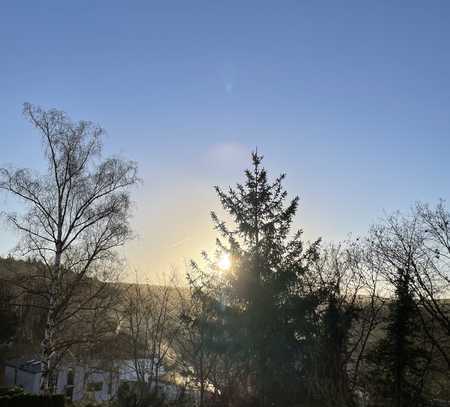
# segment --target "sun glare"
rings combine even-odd
[[[231,266],[231,261],[229,256],[227,253],[223,253],[220,258],[218,262],[218,267],[222,270],[228,270]]]

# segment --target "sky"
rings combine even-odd
[[[124,248],[130,275],[136,271],[143,280],[173,268],[183,269],[189,259],[198,257],[200,251],[213,249],[215,236],[210,219],[209,210],[221,211],[212,186],[228,186],[242,180],[252,150],[256,148],[265,156],[265,165],[272,176],[287,172],[286,186],[291,196],[300,195],[300,206],[294,227],[304,229],[306,240],[322,237],[327,241],[337,241],[365,233],[383,214],[398,210],[406,211],[417,201],[436,203],[439,198],[449,199],[450,107],[450,3],[446,1],[328,1],[112,1],[0,1],[0,164],[44,170],[39,137],[21,115],[23,102],[66,111],[73,120],[92,120],[106,129],[105,155],[118,155],[138,161],[142,184],[133,190],[133,227],[137,237]],[[1,223],[0,255],[11,252],[18,237]],[[0,207],[19,210],[11,199],[0,195]]]

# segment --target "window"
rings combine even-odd
[[[113,375],[113,373],[111,372],[109,373],[108,388],[108,394],[112,394]]]
[[[50,375],[49,382],[50,382],[49,385],[50,389],[57,390],[58,377],[58,373],[59,372],[55,371]]]
[[[67,385],[69,386],[73,386],[74,384],[74,373],[73,369],[70,368],[67,373]]]
[[[96,392],[101,391],[103,387],[103,382],[90,382],[92,383],[88,383],[86,387],[87,391]]]
[[[66,396],[70,399],[68,400],[72,400],[73,396],[74,386],[74,373],[73,369],[69,369],[67,373],[67,382],[65,390]]]

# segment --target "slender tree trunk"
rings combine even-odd
[[[204,366],[204,348],[203,350],[204,343],[203,328],[202,326],[200,335],[201,335],[200,356],[200,364],[199,368],[200,372],[200,402],[199,407],[204,407],[204,399],[205,387]]]
[[[55,315],[55,309],[56,297],[54,290],[50,290],[49,307],[44,334],[44,338],[41,345],[42,349],[42,368],[40,388],[41,393],[50,394],[54,392],[51,378],[54,373],[55,366],[53,365],[56,358],[55,349],[56,320]]]
[[[160,365],[159,361],[157,362],[156,363],[154,369],[155,369],[154,376],[154,390],[156,395],[158,395],[159,389],[159,373]],[[153,367],[152,368],[153,370]]]
[[[52,273],[49,289],[49,306],[47,314],[46,324],[44,334],[44,338],[41,344],[42,356],[42,368],[40,388],[41,393],[46,394],[53,394],[55,390],[53,384],[52,377],[55,373],[57,356],[55,347],[56,341],[57,310],[58,292],[57,288],[60,274],[61,262],[61,244],[57,244],[54,264],[53,275]]]

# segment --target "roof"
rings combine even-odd
[[[34,359],[28,360],[18,359],[14,359],[16,360],[11,360],[6,362],[5,365],[11,367],[22,370],[23,371],[35,374],[41,372],[41,363],[43,363],[39,360]]]

